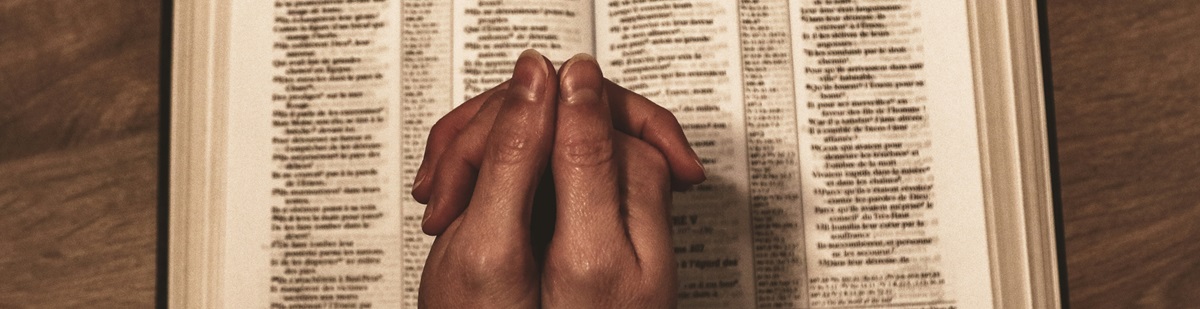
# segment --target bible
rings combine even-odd
[[[175,1],[171,23],[170,94],[164,109],[170,116],[166,213],[165,302],[179,308],[415,308],[422,269],[432,238],[419,231],[424,207],[408,195],[431,126],[459,103],[509,78],[518,53],[535,48],[558,65],[575,53],[594,53],[607,78],[673,111],[706,169],[709,180],[687,192],[675,192],[671,221],[678,272],[677,300],[680,308],[1057,308],[1065,306],[1063,257],[1056,203],[1054,140],[1040,4],[1036,1],[798,0],[548,0],[303,0],[235,1]]]

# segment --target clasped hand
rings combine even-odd
[[[704,172],[673,114],[648,100],[605,80],[594,58],[579,54],[563,64],[557,75],[550,61],[533,51],[526,51],[518,58],[512,79],[462,104],[438,122],[431,131],[425,155],[413,186],[413,197],[428,204],[421,228],[436,237],[421,278],[419,303],[422,308],[671,308],[675,307],[676,269],[670,237],[669,214],[672,187],[679,189],[704,181]]]

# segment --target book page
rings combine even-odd
[[[556,59],[593,50],[591,1],[482,1],[475,3],[421,0],[329,1],[282,0],[270,2],[232,2],[229,19],[229,101],[223,112],[228,115],[225,183],[219,186],[226,192],[220,277],[224,308],[415,308],[420,276],[432,238],[421,234],[419,224],[425,208],[408,196],[412,179],[422,158],[426,136],[435,121],[465,99],[508,78],[516,55],[525,48],[536,48]]]
[[[692,192],[676,195],[672,218],[680,282],[680,308],[762,307],[790,308],[984,308],[992,305],[966,7],[965,1],[925,2],[910,0],[844,1],[608,1],[597,2],[598,56],[608,77],[667,107],[677,115],[708,170],[710,180]]]
[[[926,3],[910,0],[816,2],[772,0],[749,2],[711,1],[484,1],[469,4],[428,0],[325,2],[284,0],[233,4],[231,21],[228,141],[222,284],[225,307],[413,307],[430,238],[418,231],[423,207],[407,196],[431,125],[460,102],[509,77],[516,53],[535,47],[557,62],[579,52],[595,50],[609,78],[670,108],[680,119],[709,172],[710,181],[690,193],[677,195],[672,220],[680,272],[679,306],[691,308],[797,307],[842,308],[880,307],[971,308],[991,306],[965,10],[964,3]]]
[[[337,2],[284,0],[269,2],[232,2],[230,57],[228,141],[223,270],[224,308],[288,308],[396,306],[405,296],[403,253],[400,200],[408,195],[400,189],[405,180],[399,178],[400,146],[396,141],[399,130],[399,4],[394,1]]]
[[[797,79],[799,118],[806,119],[800,135],[805,206],[810,304],[814,307],[882,306],[934,308],[984,308],[992,306],[982,192],[982,182],[965,1],[935,2],[903,0],[812,3],[794,0],[792,29],[803,39],[792,47],[797,60]]]
[[[762,204],[766,197],[748,182],[752,171],[748,163],[748,138],[748,133],[760,128],[751,128],[743,92],[743,64],[738,39],[738,6],[736,1],[597,1],[597,57],[606,76],[614,82],[641,94],[672,111],[681,123],[705,167],[708,180],[687,194],[675,194],[672,212],[672,225],[679,282],[679,308],[754,308],[755,262],[752,249],[760,244],[754,242],[751,226],[772,223],[752,221],[750,203]],[[753,232],[778,233],[778,237],[791,237],[786,223],[781,221],[780,230],[759,229]],[[779,171],[787,170],[786,161],[776,167]],[[799,225],[791,225],[790,230],[802,232]],[[792,196],[793,202],[800,199],[796,191]],[[790,87],[786,80],[779,86]],[[779,75],[790,77],[789,71]]]
[[[556,68],[576,53],[590,53],[594,51],[594,38],[592,2],[581,0],[557,0],[553,1],[531,0],[494,0],[490,1],[456,1],[456,14],[454,18],[454,96],[456,102],[460,103],[510,78],[517,56],[526,49],[535,49],[552,61]]]

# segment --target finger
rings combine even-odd
[[[477,182],[469,205],[461,215],[457,234],[485,238],[492,237],[498,233],[509,235],[523,235],[524,243],[514,245],[528,246],[529,225],[532,202],[540,177],[548,163],[554,136],[555,98],[558,89],[557,77],[550,62],[532,49],[523,52],[517,62],[505,101],[501,106],[487,140]]]
[[[438,162],[444,152],[455,138],[460,135],[461,131],[477,113],[485,101],[490,99],[492,95],[506,88],[508,83],[507,81],[463,103],[437,121],[431,128],[425,147],[424,156],[415,176],[411,192],[414,199],[420,203],[425,204],[429,202],[429,197],[432,191],[429,180],[430,171],[438,166]]]
[[[705,171],[699,157],[691,147],[677,119],[671,112],[640,95],[626,89],[609,81],[605,80],[605,87],[611,106],[614,126],[619,130],[641,139],[654,146],[665,155],[670,166],[673,180],[680,189],[703,182],[706,178]]]
[[[639,139],[619,133],[614,135],[616,160],[618,164],[618,181],[623,184],[626,206],[625,221],[633,248],[643,272],[662,272],[673,270],[675,266],[670,232],[671,228],[669,219],[672,194],[669,185],[669,170],[667,159],[654,147]],[[654,277],[657,273],[644,273],[649,277]]]
[[[556,134],[552,155],[552,170],[556,193],[557,216],[553,246],[573,246],[568,251],[591,256],[595,255],[577,249],[592,251],[610,251],[615,246],[628,248],[620,210],[620,193],[618,187],[616,166],[613,161],[613,143],[611,135],[614,131],[607,102],[602,98],[603,92],[602,77],[599,67],[591,56],[580,53],[565,63],[560,74],[560,91]]]
[[[441,235],[468,204],[472,193],[485,148],[488,134],[493,126],[495,119],[507,95],[505,89],[492,94],[479,110],[453,140],[452,145],[446,146],[437,162],[438,166],[430,169],[429,198],[422,220],[422,230],[429,235]]]

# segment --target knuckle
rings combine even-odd
[[[678,126],[680,125],[677,117],[673,113],[666,109],[660,106],[656,105],[650,117],[650,121],[658,123],[663,123],[674,126]]]
[[[433,140],[438,138],[442,138],[447,135],[451,136],[456,133],[456,130],[452,124],[450,124],[451,120],[448,118],[443,117],[437,121],[431,126],[428,137],[429,140]]]
[[[595,166],[610,163],[613,159],[613,141],[606,135],[601,136],[573,136],[565,138],[556,144],[556,153],[559,159],[568,164],[576,166]]]
[[[656,174],[669,172],[669,164],[664,154],[655,147],[639,140],[633,140],[629,148],[632,153],[633,151],[633,157],[638,159],[640,167],[648,172]]]
[[[493,140],[487,152],[487,159],[499,164],[513,164],[525,162],[531,160],[534,156],[534,151],[535,143],[534,138],[526,136],[521,136],[509,134],[499,134],[499,137]]]
[[[480,287],[485,287],[499,283],[495,279],[499,278],[514,279],[523,278],[528,275],[527,269],[533,265],[520,252],[511,246],[502,246],[494,245],[477,245],[465,247],[459,247],[455,256],[455,267],[462,277],[462,282],[467,283],[471,286]]]
[[[608,255],[600,254],[587,254],[568,260],[557,259],[552,261],[547,265],[557,280],[577,284],[600,287],[608,287],[615,286],[624,276],[623,268],[619,266],[614,258],[602,258]]]

